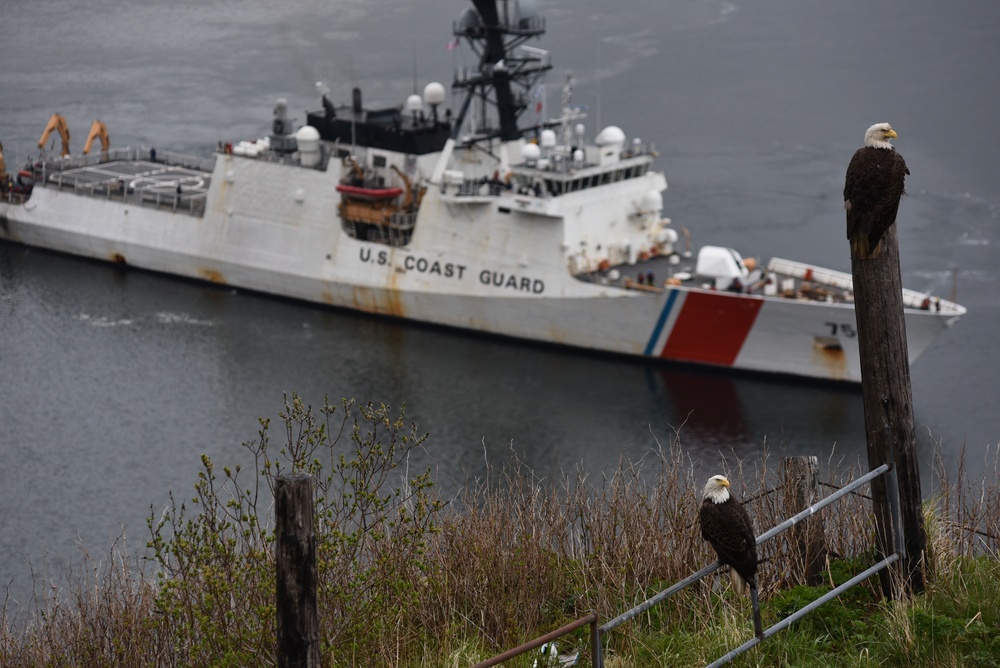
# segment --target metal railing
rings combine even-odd
[[[709,668],[715,668],[728,662],[780,631],[833,598],[887,567],[905,555],[905,548],[902,537],[900,508],[898,494],[898,485],[895,472],[890,464],[883,464],[875,469],[755,538],[758,546],[775,537],[850,493],[855,489],[882,475],[886,475],[887,495],[891,511],[896,552],[850,580],[846,582],[764,631],[763,638],[755,637],[710,664]],[[722,562],[716,562],[700,570],[600,627],[600,634],[604,635],[614,628],[707,576],[723,566]],[[595,668],[604,668],[599,646],[593,664]]]
[[[816,503],[780,523],[756,538],[758,546],[772,539],[857,489],[882,475],[886,475],[886,492],[890,510],[895,552],[856,576],[763,631],[762,638],[754,637],[712,663],[706,668],[718,668],[784,629],[829,601],[889,566],[905,556],[905,544],[902,536],[898,484],[895,471],[890,464],[883,464]],[[477,664],[472,668],[484,668],[495,665],[536,648],[560,636],[565,635],[587,624],[591,624],[592,664],[594,668],[603,668],[602,636],[618,626],[718,570],[724,565],[719,561],[701,569],[597,628],[597,613],[592,613],[572,623],[486,661]]]
[[[594,656],[601,656],[600,633],[597,623],[598,619],[596,613],[592,612],[587,615],[531,641],[523,644],[485,661],[475,664],[472,668],[486,668],[497,665],[515,657],[531,651],[587,625],[591,625],[591,645]]]

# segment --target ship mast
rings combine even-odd
[[[477,97],[480,101],[482,117],[476,139],[486,139],[498,137],[504,142],[522,137],[516,121],[528,106],[531,92],[551,66],[547,52],[522,46],[527,40],[545,33],[545,19],[537,15],[535,2],[531,0],[472,0],[475,9],[467,8],[453,27],[455,37],[464,38],[480,59],[477,69],[464,68],[456,73],[453,89],[463,92],[465,97],[453,127],[452,136],[458,138],[472,101]],[[492,126],[486,114],[489,108],[496,108],[498,126]]]

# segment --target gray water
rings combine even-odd
[[[698,471],[716,471],[723,456],[755,459],[770,451],[865,460],[861,392],[760,378],[702,373],[399,323],[123,269],[11,245],[0,245],[0,579],[20,601],[31,588],[31,564],[55,580],[82,545],[99,555],[123,529],[134,546],[146,540],[145,516],[162,509],[171,490],[183,498],[191,493],[203,452],[220,464],[246,460],[239,443],[257,436],[257,417],[276,415],[285,392],[298,392],[311,404],[348,397],[407,406],[407,416],[431,436],[412,465],[433,467],[444,491],[514,451],[540,473],[581,465],[597,476],[624,456],[638,460],[676,433]],[[549,32],[537,45],[551,50],[550,109],[568,71],[576,80],[574,101],[590,104],[589,130],[612,123],[656,145],[669,183],[664,212],[702,243],[727,244],[764,261],[774,255],[850,271],[841,200],[844,169],[870,123],[889,120],[912,172],[898,220],[904,285],[948,297],[955,283],[969,314],[911,367],[919,451],[926,479],[936,442],[952,470],[963,447],[974,474],[1000,440],[995,334],[1000,323],[997,289],[998,203],[1000,199],[1000,73],[1000,6],[991,0],[945,3],[878,0],[760,2],[539,0]],[[431,79],[449,83],[453,67],[474,63],[470,53],[444,49],[463,2],[394,1],[129,3],[128,1],[5,3],[0,17],[0,136],[9,167],[29,157],[51,112],[66,116],[78,151],[93,119],[107,123],[114,146],[144,146],[206,154],[219,142],[267,135],[275,98],[286,97],[299,120],[316,105],[313,84],[321,79],[339,102],[358,84],[370,104],[396,104],[412,92],[415,60],[419,90]]]

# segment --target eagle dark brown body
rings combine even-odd
[[[860,258],[876,258],[880,252],[879,243],[883,235],[896,220],[900,199],[905,193],[904,181],[909,171],[902,157],[887,141],[897,135],[887,123],[873,125],[866,135],[866,145],[856,151],[848,167],[845,180],[844,197],[847,225],[847,237],[850,241],[853,254]]]
[[[740,502],[727,494],[728,499],[718,504],[706,494],[700,510],[701,529],[703,538],[713,546],[721,562],[730,566],[752,587],[756,588],[757,557],[756,540],[752,523],[747,511]],[[728,493],[728,480],[725,487]]]

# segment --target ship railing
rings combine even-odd
[[[204,157],[167,151],[162,151],[151,148],[143,147],[136,151],[136,159],[149,160],[153,162],[164,163],[169,165],[187,168],[210,173],[214,170],[216,163],[216,157]],[[153,152],[155,150],[155,157]]]
[[[534,35],[544,33],[546,28],[545,18],[539,16],[519,18],[515,21],[501,19],[499,26],[486,26],[482,25],[468,26],[459,21],[453,21],[453,35],[474,38],[485,38],[488,29],[498,29],[508,34],[517,35]]]
[[[165,192],[149,189],[132,189],[119,182],[117,178],[92,181],[83,181],[60,172],[47,175],[47,182],[61,189],[72,189],[75,194],[84,195],[94,198],[120,199],[124,202],[149,207],[166,209],[198,216],[204,215],[207,193],[187,193]]]
[[[767,272],[782,275],[847,291],[853,291],[853,278],[851,274],[822,268],[818,268],[808,264],[777,258],[773,258],[767,265]],[[964,308],[953,302],[934,297],[928,293],[902,288],[902,299],[904,307],[915,309],[928,310],[960,315],[966,312]]]
[[[168,193],[144,189],[137,191],[133,191],[126,195],[125,201],[137,203],[142,206],[167,209],[177,212],[188,213],[195,216],[202,216],[205,211],[205,205],[207,197],[206,193],[179,194],[175,193]]]
[[[50,158],[43,160],[40,166],[49,172],[57,172],[97,165],[104,163],[133,159],[134,150],[126,148],[120,148],[89,155],[82,155]]]
[[[153,149],[143,147],[139,148],[124,147],[90,155],[69,156],[62,158],[52,158],[44,160],[39,167],[50,173],[99,165],[105,163],[119,161],[146,160],[211,173],[215,166],[215,157],[208,158],[166,151],[156,151],[154,159]]]
[[[401,231],[405,231],[412,230],[415,225],[417,214],[414,212],[392,212],[389,218],[389,222],[390,226]]]

